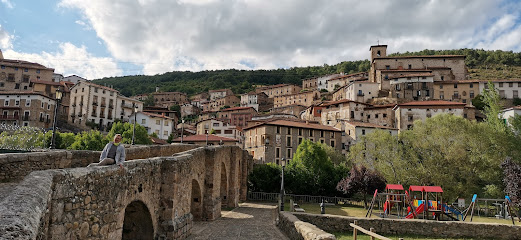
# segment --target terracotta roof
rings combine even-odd
[[[321,106],[324,107],[334,105],[345,103],[353,102],[355,103],[367,105],[371,105],[369,104],[368,104],[360,102],[354,101],[347,99],[342,99],[342,100],[327,102],[322,104]]]
[[[238,140],[230,138],[223,137],[211,134],[207,135],[195,135],[187,136],[183,137],[183,142],[206,142],[206,138],[208,135],[208,141],[211,142],[220,142],[221,140],[224,142],[237,142]],[[174,139],[173,142],[180,142],[181,140],[180,136],[179,138]]]
[[[82,82],[88,84],[86,85],[90,85],[100,88],[105,89],[111,91],[118,92],[119,94],[119,91],[112,88],[111,88],[104,86],[96,84],[90,81],[80,81]],[[79,84],[74,85],[76,86]]]
[[[426,69],[381,69],[378,71],[385,72],[432,72],[432,70]]]
[[[398,130],[398,129],[386,126],[377,125],[377,124],[363,122],[351,121],[343,121],[346,123],[352,125],[356,127],[376,128],[385,129]]]
[[[258,89],[263,90],[267,89],[271,89],[275,88],[288,86],[292,84],[278,84],[276,85],[271,85],[262,87],[258,87]]]
[[[231,107],[233,108],[229,108],[221,110],[219,111],[223,112],[228,111],[243,110],[250,109],[255,109],[252,107]]]
[[[54,99],[52,98],[47,96],[42,93],[38,92],[26,91],[17,91],[19,92],[11,91],[0,91],[0,95],[38,95],[43,96],[50,99]]]
[[[456,102],[437,100],[433,100],[435,101],[416,101],[400,104],[396,105],[399,106],[464,106],[467,104],[465,103]]]
[[[380,57],[376,57],[375,60],[378,59],[393,59],[397,58],[401,59],[412,58],[466,58],[466,56],[464,55],[418,55],[416,56],[392,56]]]
[[[454,80],[450,81],[435,81],[434,84],[438,85],[442,84],[446,84],[463,83],[477,83],[480,81],[478,80]]]
[[[168,94],[176,94],[187,95],[186,93],[180,92],[155,92],[151,94],[155,95]]]
[[[397,105],[395,104],[387,104],[383,105],[376,105],[368,106],[365,108],[366,110],[380,108],[391,108]]]
[[[174,119],[166,116],[165,116],[157,114],[146,112],[138,112],[148,116],[155,117],[163,118],[168,119]]]
[[[484,82],[488,82],[490,81],[494,83],[495,82],[521,82],[521,79],[497,79],[493,80],[474,80],[472,81]]]
[[[339,132],[340,130],[336,128],[328,126],[318,124],[308,123],[297,121],[284,120],[280,119],[270,121],[266,121],[256,125],[244,128],[244,130],[255,128],[262,125],[263,125],[284,126],[302,128],[313,129],[322,130],[335,131]]]
[[[4,59],[0,59],[0,64],[2,65],[15,67],[26,68],[31,68],[45,70],[53,70],[55,69],[49,68],[48,68],[40,64],[26,61],[20,60]]]

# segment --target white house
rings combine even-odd
[[[172,132],[174,128],[175,123],[173,118],[167,117],[163,115],[145,112],[138,112],[136,116],[137,124],[144,126],[147,131],[149,135],[155,132],[159,138],[166,140]],[[134,123],[134,114],[131,114],[129,123]]]
[[[511,108],[509,108],[502,110],[500,114],[502,118],[507,124],[508,125],[510,126],[509,119],[514,117],[517,115],[521,115],[521,105],[517,106],[515,106]]]

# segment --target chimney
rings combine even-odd
[[[0,50],[0,59],[4,59],[1,49]]]
[[[159,88],[160,87],[156,86],[155,92],[159,92]]]

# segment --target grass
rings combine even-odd
[[[355,217],[366,217],[367,210],[362,207],[347,206],[337,205],[332,206],[326,206],[325,210],[326,214]],[[482,223],[494,223],[501,224],[512,225],[512,220],[508,219],[497,219],[493,217],[486,217],[474,216],[471,222]],[[320,208],[319,204],[300,204],[300,207],[304,209],[308,213],[316,214],[320,214]],[[382,211],[378,209],[374,209],[372,218],[374,218],[382,213]],[[285,210],[289,212],[289,202],[285,206]],[[470,215],[468,215],[465,222],[470,222]],[[516,225],[521,225],[521,223],[517,221],[516,217]]]

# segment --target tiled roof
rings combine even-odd
[[[391,108],[397,105],[395,104],[386,104],[384,105],[376,105],[368,106],[364,109],[368,110],[370,109],[385,108]]]
[[[187,136],[183,137],[183,142],[204,142],[206,141],[206,137],[208,136],[208,141],[211,142],[220,142],[221,140],[224,142],[237,142],[238,140],[230,138],[223,137],[211,134],[207,135],[196,135]],[[181,141],[181,137],[174,139],[173,142],[179,142]]]
[[[146,112],[139,112],[145,115],[153,117],[157,117],[167,119],[172,119],[172,120],[174,119],[166,116],[165,116],[157,114]]]
[[[244,130],[255,128],[262,125],[284,126],[300,128],[314,129],[321,130],[336,131],[340,131],[339,129],[332,127],[318,124],[302,122],[298,121],[294,121],[278,119],[277,120],[267,121],[261,123],[256,125],[244,128]]]
[[[454,80],[450,81],[436,81],[433,83],[437,85],[444,84],[448,84],[461,83],[465,84],[463,83],[477,83],[480,81],[478,80]]]
[[[90,81],[80,81],[82,82],[88,84],[86,85],[90,85],[100,88],[105,89],[111,91],[118,92],[119,94],[119,91],[112,88],[111,88],[104,86],[96,84]]]
[[[399,106],[465,106],[466,104],[467,103],[454,102],[448,101],[437,100],[433,101],[416,101],[400,104],[396,105]]]
[[[20,60],[4,59],[0,59],[0,64],[2,65],[15,67],[26,68],[31,68],[45,70],[53,70],[55,69],[49,68],[48,68],[40,64],[26,61]]]
[[[0,95],[38,95],[43,96],[47,98],[54,99],[47,96],[42,93],[29,91],[17,91],[19,92],[13,91],[0,91]]]
[[[495,82],[521,82],[521,79],[502,79],[486,80],[476,80],[478,79],[472,81],[485,82],[490,82],[488,81]]]
[[[432,70],[426,69],[381,69],[378,71],[385,72],[432,72]]]
[[[398,129],[387,126],[383,126],[371,123],[362,122],[352,121],[343,121],[346,123],[356,127],[376,128],[385,129],[398,130]]]

